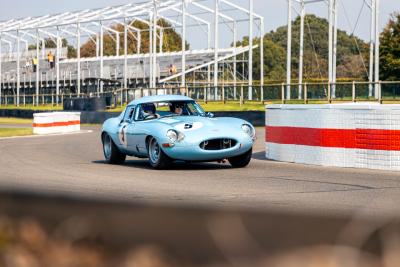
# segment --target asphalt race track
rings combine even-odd
[[[59,136],[29,137],[10,139],[0,139],[0,188],[5,191],[9,190],[67,197],[123,201],[149,204],[200,207],[286,211],[297,213],[315,213],[321,215],[343,214],[349,216],[364,216],[371,217],[398,216],[400,212],[400,173],[365,170],[329,168],[282,163],[264,160],[264,136],[263,129],[258,129],[258,139],[251,164],[247,169],[233,169],[227,164],[208,163],[204,164],[178,164],[166,171],[155,171],[148,166],[147,161],[129,157],[126,164],[121,166],[106,165],[103,159],[99,128],[91,128],[93,132]]]

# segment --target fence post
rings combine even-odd
[[[54,106],[54,101],[53,96],[54,98],[53,94],[54,94],[52,91],[51,98],[51,105]]]
[[[328,102],[331,103],[331,84],[332,86],[331,82],[328,82]]]
[[[285,97],[284,93],[285,89],[285,85],[286,84],[282,83],[281,88],[281,96],[282,104],[285,104]]]
[[[244,93],[243,84],[241,84],[240,99],[240,105],[241,107],[244,103]]]
[[[380,104],[382,104],[382,94],[381,81],[378,81],[378,96],[379,100],[378,98]]]
[[[123,105],[123,91],[121,88],[121,95],[120,98],[121,96],[120,102],[122,108]]]
[[[208,104],[207,103],[207,87],[204,87],[203,90],[204,103]]]
[[[354,80],[352,83],[352,102],[355,103],[356,101],[356,93],[355,95],[356,85]]]
[[[222,89],[222,101],[224,105],[225,103],[225,87],[223,84]]]
[[[307,104],[308,104],[308,92],[307,83],[304,83],[304,103]]]
[[[264,90],[263,92],[264,88],[264,84],[260,84],[261,86],[260,87],[261,93],[260,91],[261,99],[262,104],[264,104]]]

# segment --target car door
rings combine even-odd
[[[141,148],[141,140],[140,136],[142,136],[142,122],[139,118],[140,108],[140,106],[137,106],[131,115],[130,122],[128,126],[127,127],[127,135],[128,149],[132,154],[140,156],[143,156],[143,152]]]
[[[118,130],[118,135],[120,143],[120,146],[124,149],[129,151],[128,146],[128,136],[129,127],[131,123],[131,119],[135,110],[135,107],[133,106],[128,106],[125,111],[124,116],[119,125]]]
[[[146,142],[147,130],[146,132],[148,122],[150,121],[144,121],[141,112],[141,108],[139,104],[136,109],[131,123],[128,127],[129,130],[128,145],[129,150],[133,153],[140,156],[146,156],[147,154]]]

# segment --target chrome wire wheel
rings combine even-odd
[[[103,147],[104,155],[106,159],[110,159],[111,158],[112,150],[112,146],[111,139],[109,135],[105,135],[103,142]]]
[[[150,143],[149,150],[149,155],[151,162],[156,163],[159,161],[161,152],[161,149],[156,139],[154,138],[153,138]]]

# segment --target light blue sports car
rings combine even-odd
[[[156,169],[166,169],[175,161],[194,162],[210,162],[214,161],[223,162],[226,158],[233,167],[239,168],[248,166],[252,156],[252,149],[256,136],[254,127],[248,122],[240,119],[232,118],[214,118],[213,113],[205,113],[201,106],[192,99],[188,97],[176,95],[165,95],[144,97],[129,104],[119,117],[109,119],[104,123],[101,136],[104,154],[106,161],[112,164],[120,164],[124,163],[127,155],[142,158],[148,158],[152,167]]]

